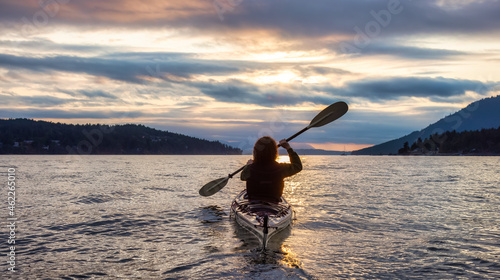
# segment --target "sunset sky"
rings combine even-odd
[[[311,1],[233,0],[134,1],[124,0],[97,1],[57,0],[0,0],[0,118],[28,118],[68,123],[90,123],[113,124],[134,123],[211,140],[220,140],[248,150],[259,136],[270,135],[279,139],[288,137],[307,125],[316,114],[331,103],[345,100],[351,109],[344,117],[322,128],[312,129],[294,140],[295,147],[310,147],[337,150],[354,150],[398,138],[428,125],[478,99],[499,95],[500,88],[500,1],[439,0],[434,1],[388,0]]]

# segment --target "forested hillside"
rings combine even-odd
[[[353,155],[378,155],[397,154],[402,145],[407,141],[410,145],[420,139],[428,138],[437,133],[441,134],[447,131],[454,131],[458,132],[467,131],[472,131],[484,129],[496,128],[500,126],[500,95],[493,97],[485,98],[472,103],[458,112],[445,117],[421,130],[413,132],[400,138],[392,140],[367,148],[352,152]]]
[[[130,124],[112,126],[93,124],[79,125],[56,123],[26,119],[0,119],[0,154],[194,154],[198,155],[207,154],[242,154],[241,150],[216,141],[210,141],[151,128],[142,125]]]
[[[454,131],[441,134],[435,134],[430,137],[423,140],[420,138],[410,146],[408,142],[405,142],[403,147],[399,150],[398,154],[480,154],[487,155],[500,154],[500,127],[496,129],[483,129],[479,131],[470,131],[458,132]]]

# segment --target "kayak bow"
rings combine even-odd
[[[293,217],[293,211],[291,205],[282,197],[280,202],[276,203],[263,201],[251,201],[247,199],[246,190],[243,190],[233,201],[231,207],[231,216],[235,219],[238,224],[252,232],[262,243],[262,249],[265,250],[268,240],[277,233],[289,226],[291,224]]]

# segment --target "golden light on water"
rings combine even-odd
[[[280,163],[290,163],[290,160],[288,155],[280,155],[282,156],[278,156],[277,162]]]
[[[298,188],[300,188],[300,182],[292,180],[288,181],[287,182],[287,188],[291,196],[292,195],[293,195]]]
[[[299,268],[301,267],[301,263],[300,260],[297,259],[297,255],[292,251],[290,247],[286,245],[282,245],[281,247],[281,251],[284,253],[283,256],[282,263],[288,267],[291,268]]]

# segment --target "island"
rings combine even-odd
[[[242,150],[217,141],[211,141],[175,133],[163,131],[137,124],[110,125],[94,124],[67,124],[21,118],[23,119],[0,119],[0,154],[81,154],[85,155],[104,154],[127,154],[150,155],[156,154],[167,155],[242,155]]]
[[[398,150],[398,155],[500,155],[500,127],[496,128],[471,131],[455,132],[455,130],[446,132],[441,134],[435,134],[423,140],[420,138],[410,146],[409,142],[405,142],[402,148]]]

